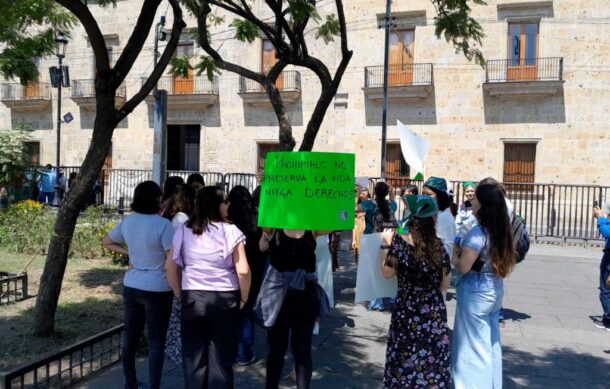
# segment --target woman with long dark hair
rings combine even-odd
[[[237,226],[246,237],[246,255],[251,274],[252,280],[248,299],[246,304],[241,313],[241,330],[236,361],[238,365],[245,366],[252,363],[257,359],[254,353],[255,323],[255,317],[253,308],[262,283],[265,257],[260,250],[259,243],[262,232],[257,226],[257,213],[255,204],[251,195],[247,188],[243,186],[236,186],[229,192],[229,198],[228,219]]]
[[[181,321],[183,365],[186,389],[212,388],[216,389],[233,388],[233,367],[239,336],[240,310],[247,302],[251,279],[244,248],[245,237],[237,226],[223,221],[228,218],[228,203],[225,193],[217,187],[208,186],[201,189],[198,193],[194,211],[188,222],[176,231],[173,242],[172,256],[166,263],[168,280],[176,297],[182,300]]]
[[[131,207],[133,213],[121,222],[102,239],[102,244],[106,249],[129,256],[129,270],[125,273],[123,294],[124,300],[124,331],[122,349],[122,359],[125,388],[129,389],[138,387],[135,365],[135,360],[138,342],[146,325],[147,331],[149,358],[149,388],[160,388],[165,352],[165,343],[172,304],[172,292],[166,276],[164,262],[171,257],[170,253],[174,231],[170,222],[159,215],[162,192],[160,188],[154,181],[145,181],[136,186]]]
[[[172,197],[175,193],[179,186],[184,185],[184,179],[179,176],[169,176],[165,181],[163,187],[163,192],[162,196],[160,213],[163,215],[168,207]]]
[[[450,344],[447,323],[447,314],[443,296],[449,285],[450,260],[436,234],[436,217],[438,210],[435,200],[428,196],[405,195],[410,211],[405,223],[406,233],[399,235],[390,230],[384,233],[384,242],[382,260],[382,273],[387,279],[398,275],[398,290],[392,315],[387,348],[384,381],[384,388],[413,388],[450,387],[451,380],[450,363]]]
[[[424,184],[423,187],[422,194],[430,196],[437,201],[439,212],[437,219],[437,233],[442,242],[446,252],[450,256],[452,255],[456,232],[455,220],[451,209],[453,202],[453,195],[451,190],[449,189],[447,180],[443,178],[431,176]]]
[[[504,195],[500,184],[478,183],[472,203],[473,210],[478,222],[461,242],[462,251],[454,260],[456,267],[464,275],[457,284],[457,302],[452,349],[452,369],[456,389],[477,387],[488,388],[502,388],[502,354],[500,340],[499,318],[503,295],[503,279],[508,276],[516,263],[511,225]]]
[[[365,227],[364,234],[369,234],[383,232],[385,228],[392,228],[397,224],[396,219],[394,214],[397,210],[397,206],[396,202],[387,200],[390,192],[390,187],[386,182],[380,181],[374,186],[374,200],[366,200],[361,203],[363,211],[365,212]],[[369,301],[369,310],[376,310],[383,311],[389,303],[389,298],[377,298]]]

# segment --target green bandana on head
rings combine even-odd
[[[430,177],[425,181],[424,186],[429,187],[429,188],[438,190],[438,191],[447,193],[447,182],[444,178],[434,177]]]
[[[477,184],[474,182],[464,182],[463,184],[463,188],[466,189],[470,187],[476,187]]]
[[[403,197],[403,198],[408,205],[410,212],[405,221],[404,225],[409,225],[413,218],[428,218],[436,216],[438,212],[438,206],[436,202],[432,197],[424,195],[408,195]]]

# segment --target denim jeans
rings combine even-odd
[[[137,388],[137,381],[135,365],[136,350],[145,325],[147,329],[149,369],[149,388],[154,389],[160,388],[165,352],[165,340],[171,312],[173,295],[172,291],[164,292],[152,292],[128,287],[124,287],[124,330],[122,350],[122,364],[126,388]]]
[[[55,192],[46,192],[40,191],[39,197],[38,200],[41,203],[51,205],[53,204],[55,195]]]
[[[241,314],[241,330],[236,361],[239,363],[249,362],[254,356],[253,345],[254,347],[255,327],[255,315],[251,307],[245,307]]]
[[[600,301],[602,305],[603,309],[603,316],[606,322],[610,321],[610,287],[605,283],[610,275],[610,248],[606,248],[600,264]]]
[[[479,273],[472,271],[460,278],[457,289],[457,304],[452,345],[452,371],[455,389],[486,389],[491,388],[498,389],[502,387],[502,354],[500,340],[499,313],[502,305],[503,291],[503,279],[489,273]]]

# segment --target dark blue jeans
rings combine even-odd
[[[52,205],[54,200],[55,194],[55,192],[46,192],[40,191],[38,201],[44,204]]]
[[[600,264],[600,301],[602,305],[604,314],[604,321],[610,321],[610,288],[606,282],[610,274],[610,248],[606,248]]]
[[[172,306],[173,292],[152,292],[128,287],[124,287],[124,331],[122,349],[122,362],[126,388],[135,388],[137,384],[135,361],[137,347],[145,325],[147,329],[149,369],[149,388],[154,389],[160,388],[165,352],[165,342]]]
[[[242,312],[241,321],[241,330],[236,361],[239,363],[244,363],[250,361],[254,357],[254,353],[253,349],[255,336],[255,316],[254,311],[250,308],[246,307]]]

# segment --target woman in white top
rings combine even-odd
[[[453,246],[456,235],[456,231],[455,220],[451,211],[451,206],[453,202],[453,193],[449,190],[446,178],[430,177],[424,184],[422,194],[427,195],[435,199],[438,205],[439,211],[437,219],[437,236],[441,239],[444,248],[448,255],[451,256],[453,251]]]
[[[193,211],[196,193],[195,189],[188,185],[178,185],[173,195],[168,199],[169,201],[165,210],[164,211],[162,216],[171,221],[175,231],[184,224],[189,218]]]

